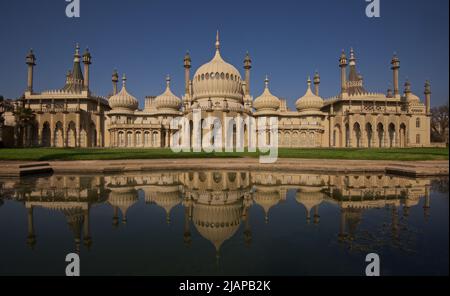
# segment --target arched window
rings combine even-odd
[[[420,134],[417,134],[416,137],[416,144],[420,144],[421,141]]]
[[[416,128],[420,128],[421,124],[420,118],[417,118],[416,121]]]

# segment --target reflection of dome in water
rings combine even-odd
[[[116,207],[120,209],[122,213],[123,218],[123,222],[127,222],[127,212],[130,207],[131,207],[138,201],[137,192],[134,188],[115,188],[113,189],[112,189],[108,199],[108,202],[114,207]]]
[[[321,204],[324,198],[324,193],[321,192],[321,188],[317,187],[302,187],[297,191],[296,196],[296,201],[304,206],[308,213],[310,212],[312,208]]]
[[[241,202],[237,202],[232,204],[212,205],[203,204],[199,203],[195,203],[193,209],[193,221],[196,228],[201,235],[212,243],[218,252],[223,242],[231,238],[239,228],[243,207]]]
[[[280,199],[280,197],[279,193],[276,188],[275,188],[268,186],[257,186],[256,191],[254,194],[254,201],[264,209],[266,222],[268,221],[268,215],[271,208],[279,203]]]
[[[162,187],[157,189],[157,191],[151,192],[148,199],[146,197],[146,202],[154,203],[165,210],[167,217],[167,222],[170,222],[170,213],[172,209],[176,206],[181,203],[182,199],[179,190],[177,186],[173,186],[169,187]]]

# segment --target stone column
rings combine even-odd
[[[50,127],[50,145],[51,147],[55,147],[55,137],[54,139],[55,133],[54,116],[53,110],[51,114]]]
[[[97,147],[103,147],[102,134],[101,115],[101,113],[97,114],[96,123],[97,143],[96,142]]]

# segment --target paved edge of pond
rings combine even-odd
[[[335,160],[293,159],[283,158],[272,164],[261,164],[258,159],[250,158],[227,158],[225,159],[165,159],[143,160],[102,160],[80,161],[60,161],[38,162],[16,161],[0,161],[0,177],[17,177],[44,173],[69,174],[73,173],[84,174],[110,174],[132,172],[143,172],[177,170],[253,170],[297,172],[336,173],[380,173],[416,177],[449,176],[449,160],[429,161],[398,161],[350,160]]]

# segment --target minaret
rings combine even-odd
[[[118,93],[117,84],[118,86],[119,76],[117,71],[116,68],[113,72],[112,76],[113,90],[113,95],[116,95]]]
[[[185,77],[185,93],[186,95],[190,94],[190,74],[191,62],[191,58],[189,52],[187,52],[184,58]]]
[[[89,80],[90,76],[89,71],[89,67],[91,63],[91,55],[88,48],[87,47],[83,55],[84,73],[84,82],[83,87],[84,91],[89,91]]]
[[[28,66],[27,86],[27,92],[31,94],[33,91],[33,73],[34,67],[36,64],[36,58],[33,52],[33,48],[32,50],[31,48],[27,56],[26,57],[26,63]]]
[[[405,97],[408,98],[411,93],[411,85],[409,81],[410,80],[407,80],[404,85],[404,89]]]
[[[314,92],[316,96],[319,96],[319,90],[320,80],[320,76],[318,72],[316,70],[314,77]]]
[[[339,66],[341,69],[341,98],[346,98],[348,95],[347,89],[346,74],[346,68],[348,64],[346,55],[344,51],[343,49],[339,61]]]
[[[399,77],[400,61],[397,55],[396,56],[395,52],[391,62],[392,67],[391,68],[393,71],[393,79],[394,93],[394,97],[396,98],[400,97],[399,86]]]
[[[252,62],[248,52],[247,52],[244,60],[245,78],[246,87],[246,91],[245,95],[249,95],[250,93],[250,70],[252,67]]]
[[[426,114],[429,115],[431,111],[431,85],[429,81],[427,80],[425,83],[425,90],[424,92],[425,96]]]

